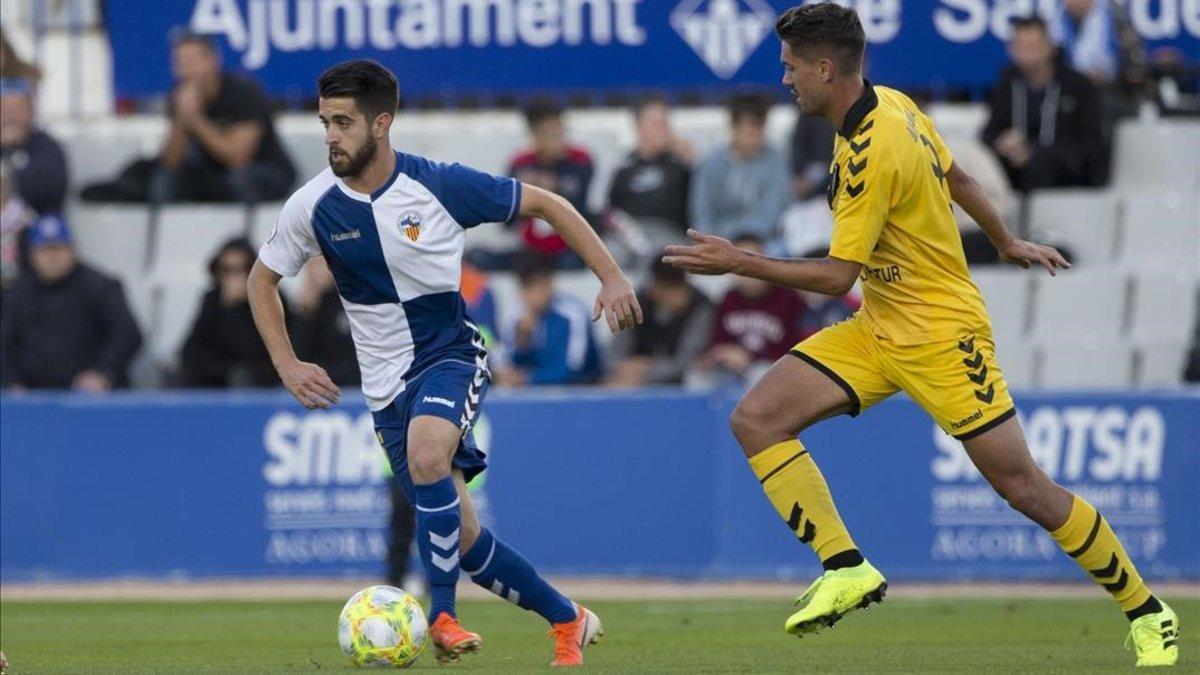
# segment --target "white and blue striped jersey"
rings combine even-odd
[[[508,221],[516,214],[522,194],[519,181],[493,176],[457,164],[449,165],[398,152],[395,172],[384,186],[370,195],[353,191],[328,168],[294,193],[282,209],[273,233],[258,254],[262,263],[282,276],[295,276],[310,257],[324,254],[349,320],[362,377],[362,388],[371,410],[383,410],[413,380],[431,365],[449,359],[476,365],[483,361],[482,339],[467,315],[459,290],[465,229],[484,223]]]

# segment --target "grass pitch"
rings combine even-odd
[[[867,611],[855,612],[831,631],[797,640],[781,631],[790,607],[787,598],[776,601],[741,600],[614,602],[587,603],[601,616],[609,635],[586,653],[589,669],[607,672],[945,672],[1117,672],[1130,670],[1134,656],[1121,648],[1127,624],[1109,600],[890,600]],[[342,603],[334,601],[256,602],[0,602],[0,647],[9,659],[10,673],[149,673],[182,672],[249,673],[353,670],[338,648],[335,622]],[[464,625],[484,635],[484,651],[450,669],[514,672],[543,670],[553,654],[541,619],[500,601],[470,601],[459,604]],[[1200,630],[1200,599],[1172,601],[1183,625],[1181,671],[1196,672],[1200,657],[1191,649],[1190,630]],[[429,671],[438,667],[428,650],[413,668]]]

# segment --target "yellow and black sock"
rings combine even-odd
[[[1107,521],[1090,503],[1076,495],[1066,523],[1050,534],[1058,544],[1113,597],[1130,619],[1156,611],[1161,611],[1161,606],[1149,590]]]
[[[749,462],[773,506],[801,541],[811,546],[828,570],[860,564],[863,560],[838,513],[826,482],[811,456],[798,440],[790,440],[775,445],[750,458]]]

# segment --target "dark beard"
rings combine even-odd
[[[335,176],[340,178],[353,177],[360,175],[365,168],[375,157],[377,150],[377,143],[372,136],[368,136],[363,145],[358,152],[350,156],[348,163],[345,168],[340,170],[334,166],[331,155],[330,160],[330,166]]]

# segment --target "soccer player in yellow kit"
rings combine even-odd
[[[799,540],[812,546],[826,570],[797,601],[801,608],[786,621],[786,631],[800,636],[834,624],[846,613],[884,598],[886,578],[864,559],[839,516],[825,480],[797,434],[815,422],[844,412],[853,416],[902,389],[949,433],[961,441],[975,465],[1008,504],[1046,529],[1067,554],[1110,593],[1131,621],[1130,637],[1140,665],[1171,665],[1177,660],[1178,616],[1149,591],[1107,521],[1088,502],[1053,482],[1032,460],[996,357],[990,322],[979,291],[970,279],[950,201],[958,202],[986,233],[1004,261],[1026,267],[1039,264],[1051,274],[1069,266],[1056,250],[1014,238],[972,177],[957,166],[932,123],[904,94],[863,80],[864,33],[856,13],[831,2],[798,6],[782,14],[777,25],[785,83],[807,114],[827,117],[837,131],[828,198],[835,219],[829,256],[822,259],[775,259],[743,251],[721,238],[689,232],[694,244],[668,247],[665,261],[699,274],[731,273],[838,297],[861,279],[865,298],[861,312],[803,341],[740,400],[730,424],[767,496]]]

